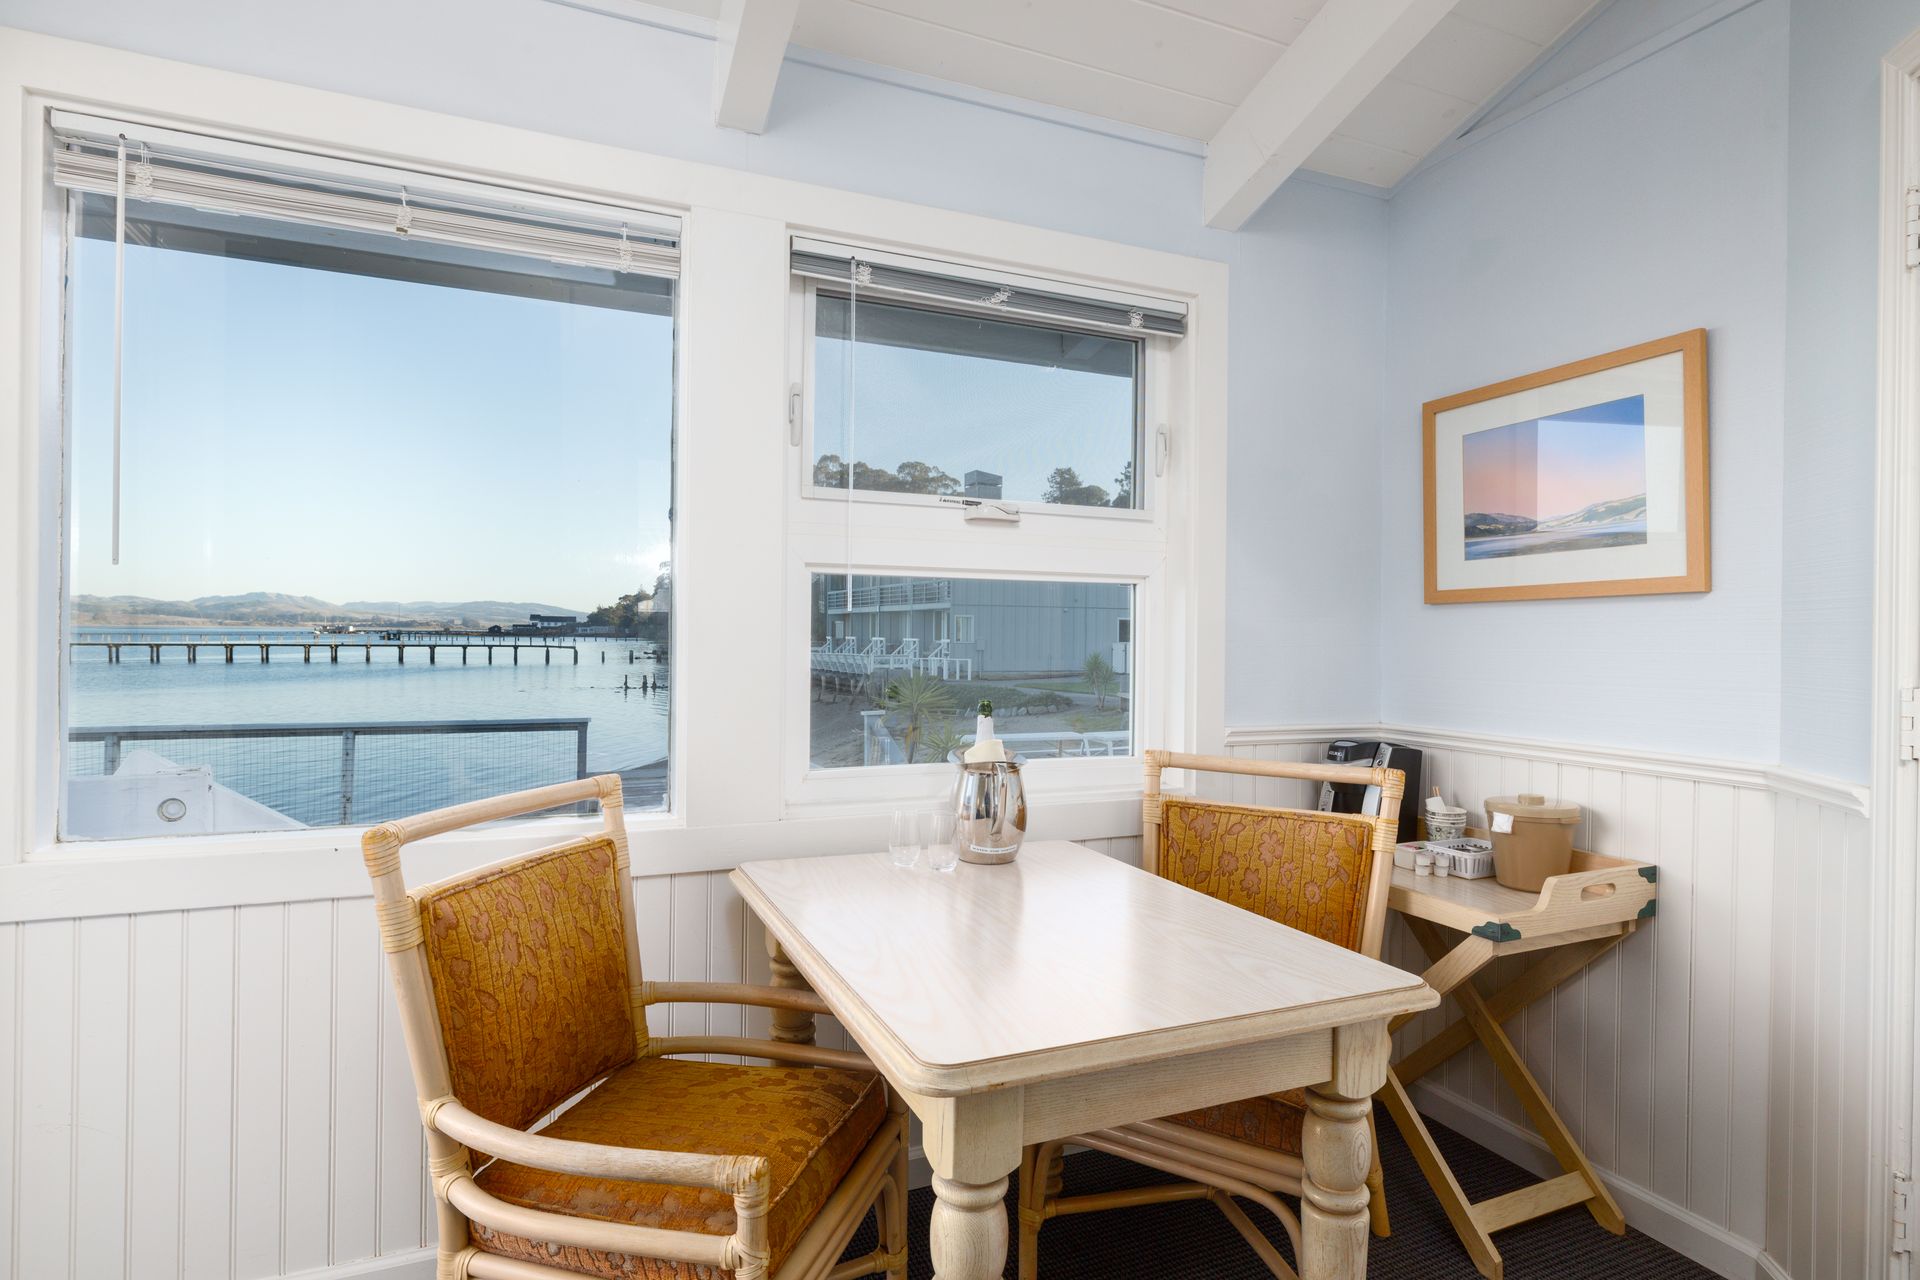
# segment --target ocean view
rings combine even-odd
[[[549,655],[525,636],[515,666],[508,636],[474,637],[464,666],[456,637],[445,637],[431,665],[422,636],[401,662],[395,648],[361,649],[379,633],[321,634],[302,628],[78,627],[71,638],[67,709],[69,773],[79,778],[104,772],[108,749],[95,730],[164,726],[225,729],[246,726],[431,725],[481,721],[584,721],[587,772],[624,772],[631,808],[662,804],[669,729],[668,667],[645,640],[560,636]],[[349,779],[352,822],[365,823],[576,776],[579,733],[572,729],[520,730],[483,733],[368,733],[357,741]],[[131,740],[116,745],[122,757],[144,749],[176,765],[208,767],[217,783],[308,826],[341,822],[343,779],[342,734]],[[313,645],[311,662],[296,648],[276,648],[264,664],[254,648],[242,648],[228,664],[222,643]],[[117,663],[90,642],[109,637],[127,642]],[[180,644],[188,636],[204,643],[192,664]],[[147,644],[172,644],[152,663]],[[498,643],[490,665],[481,644]],[[337,665],[327,646],[341,646]]]

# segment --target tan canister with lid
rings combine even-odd
[[[1538,892],[1548,878],[1566,873],[1570,869],[1573,833],[1582,813],[1579,804],[1550,802],[1541,794],[1522,794],[1511,797],[1492,797],[1485,802],[1494,851],[1495,879],[1503,886],[1527,892]]]

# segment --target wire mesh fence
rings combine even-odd
[[[468,721],[190,726],[88,726],[69,729],[67,771],[69,777],[99,776],[142,765],[134,753],[151,752],[154,767],[207,768],[216,783],[309,826],[367,824],[515,790],[587,776],[587,718]]]

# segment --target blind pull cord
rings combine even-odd
[[[854,496],[857,414],[856,407],[857,385],[857,333],[859,290],[862,264],[856,261],[851,264],[849,287],[847,358],[844,391],[846,466],[845,484],[846,490],[843,531],[843,551],[847,617],[850,632],[853,627],[853,584],[851,568],[851,545],[854,514]]]
[[[120,563],[121,522],[122,417],[123,388],[125,241],[127,159],[127,137],[122,133],[118,138],[116,168],[114,314],[111,498],[111,563],[116,566]]]

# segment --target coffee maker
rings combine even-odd
[[[1405,775],[1405,788],[1398,816],[1398,843],[1418,839],[1418,811],[1422,789],[1422,752],[1415,748],[1381,741],[1339,740],[1330,744],[1324,756],[1325,762],[1397,769]],[[1320,811],[1378,815],[1380,796],[1378,786],[1323,783],[1318,807]]]

